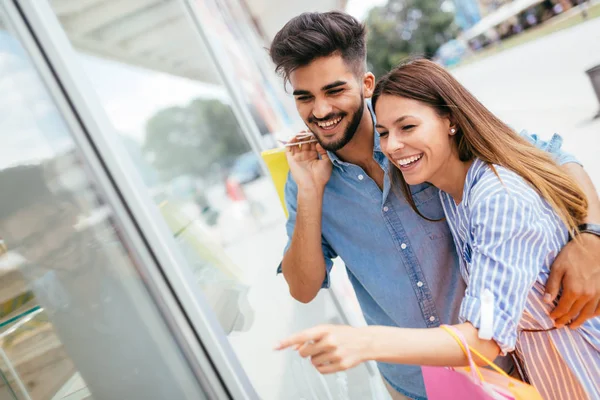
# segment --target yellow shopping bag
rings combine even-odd
[[[286,156],[286,148],[277,148],[268,150],[262,152],[261,155],[269,171],[287,219],[288,213],[285,203],[285,198],[284,194],[289,168]]]

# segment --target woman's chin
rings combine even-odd
[[[426,180],[424,179],[419,179],[419,177],[412,176],[403,174],[403,177],[406,183],[410,185],[417,185],[426,182]]]
[[[427,181],[426,177],[421,173],[407,173],[400,170],[400,172],[405,182],[410,185],[417,185],[423,183]]]

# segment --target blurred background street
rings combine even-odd
[[[564,148],[576,155],[586,168],[596,186],[600,188],[600,119],[593,119],[600,108],[588,76],[584,72],[600,62],[600,19],[595,19],[564,31],[560,31],[465,66],[452,69],[452,73],[490,109],[517,130],[527,130],[549,139],[554,132],[564,137]]]

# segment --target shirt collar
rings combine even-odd
[[[481,168],[486,166],[486,163],[479,159],[480,158],[475,158],[467,173],[463,190],[463,195],[461,204],[468,207],[468,201],[471,188],[475,185],[479,177],[479,172]]]
[[[372,106],[371,99],[366,99],[367,108],[370,113],[373,122],[374,142],[374,152],[378,152],[381,153],[380,139],[375,128],[376,122],[376,118]],[[334,166],[335,166],[343,170],[343,167],[345,163],[341,160],[339,158],[334,152],[328,151],[328,155]]]

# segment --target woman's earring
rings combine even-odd
[[[453,135],[456,131],[456,129],[455,128],[451,128],[450,131]]]

